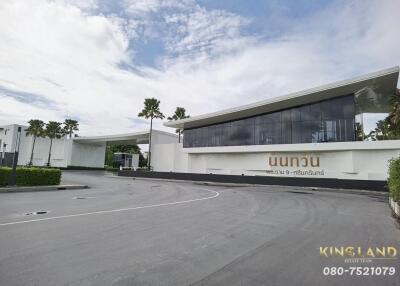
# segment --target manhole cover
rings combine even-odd
[[[50,211],[37,211],[35,212],[29,212],[24,215],[37,215],[46,214]]]
[[[88,197],[78,196],[76,197],[71,198],[74,199],[81,199],[79,200],[84,199],[91,199],[96,197]]]

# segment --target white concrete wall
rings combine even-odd
[[[387,176],[388,164],[389,159],[400,156],[400,140],[391,141],[355,142],[278,145],[193,148],[182,148],[182,144],[167,144],[155,145],[154,154],[154,171],[168,171],[198,173],[208,173],[219,174],[276,176],[330,178],[372,180],[385,180]],[[312,159],[314,166],[310,165]]]
[[[7,145],[5,151],[6,152],[14,152],[15,144],[15,137],[18,126],[19,125],[6,125],[4,126],[0,126],[0,127],[4,129],[0,131],[0,135],[1,147],[0,152],[3,152],[3,144],[6,143]]]
[[[53,140],[51,156],[51,166],[58,167],[76,166],[91,167],[95,167],[100,168],[104,167],[105,149],[105,142],[92,144],[80,144],[71,139],[65,137],[63,138]],[[34,149],[33,164],[35,166],[44,166],[47,164],[50,145],[50,139],[46,138],[37,138]],[[25,130],[28,126],[21,126],[22,130],[19,150],[18,165],[26,165],[29,163],[33,144],[33,136],[26,136]],[[19,125],[8,125],[6,126],[1,126],[4,130],[0,131],[0,139],[2,144],[7,143],[6,152],[14,152],[16,141],[16,136]],[[7,134],[3,131],[7,129]]]
[[[301,177],[311,177],[353,179],[386,180],[387,176],[387,163],[391,158],[400,156],[400,150],[381,150],[377,151],[335,151],[300,153],[292,152],[258,153],[226,154],[190,154],[188,172],[199,173],[227,174],[238,175],[257,175],[278,176]],[[308,162],[307,166],[303,166],[303,158],[319,160],[319,166],[313,167]],[[273,165],[268,164],[270,156]],[[275,167],[274,163],[276,157],[277,163]]]
[[[63,138],[61,139],[53,139],[51,162],[51,166],[60,167],[66,167],[68,164],[68,159],[70,150],[70,146],[72,142],[71,139]],[[33,161],[33,166],[43,166],[47,164],[50,145],[50,139],[46,138],[37,138],[35,143]],[[22,128],[20,144],[19,148],[18,165],[26,165],[29,163],[33,144],[33,136],[26,136],[26,130],[27,126],[21,126]],[[0,139],[2,142],[7,144],[6,151],[12,153],[15,151],[17,130],[20,125],[9,125],[7,126],[0,126],[5,129],[0,132]],[[4,130],[8,130],[6,135]]]
[[[56,167],[67,167],[68,163],[68,156],[70,148],[69,146],[73,142],[69,139],[64,138],[62,139],[54,139],[52,145],[50,165]],[[50,139],[46,138],[37,138],[34,149],[33,162],[33,166],[44,166],[47,164],[49,151],[50,147]],[[23,143],[21,142],[20,152],[19,156],[18,165],[24,165],[28,164],[30,159],[33,141],[33,137],[29,136],[24,138]]]
[[[174,143],[178,143],[178,136],[174,134],[160,131],[153,130],[152,135],[152,143],[157,144],[165,144]]]
[[[152,134],[151,158],[151,165],[155,171],[158,170],[169,170],[173,167],[175,148],[173,145],[178,144],[178,136],[170,133],[158,131],[153,131]]]
[[[105,156],[106,142],[93,144],[81,143],[73,142],[72,146],[71,155],[71,159],[69,165],[72,166],[79,166],[86,167],[103,168],[104,166]]]
[[[172,143],[170,144],[154,144],[152,147],[153,152],[152,153],[152,165],[154,171],[164,172],[168,172],[172,171],[177,172],[188,172],[188,154],[182,152],[182,144],[176,143]]]
[[[139,167],[139,154],[132,154],[132,167],[136,167],[135,168]]]

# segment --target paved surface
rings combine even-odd
[[[325,277],[322,273],[323,266],[365,266],[361,264],[350,265],[338,258],[322,258],[319,254],[319,246],[381,246],[394,245],[399,248],[400,231],[390,212],[386,198],[378,195],[364,195],[323,192],[314,192],[292,187],[229,187],[203,186],[184,183],[133,180],[129,178],[114,178],[99,172],[63,172],[63,183],[88,184],[92,189],[48,192],[0,194],[0,285],[196,285],[400,285],[400,260],[375,260],[367,266],[395,266],[397,272],[395,276],[385,277],[351,277],[347,275],[339,277]],[[27,215],[23,214],[43,210],[50,212],[42,215]]]

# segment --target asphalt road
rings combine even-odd
[[[320,257],[319,246],[394,246],[399,249],[400,229],[392,217],[385,196],[370,194],[350,194],[338,192],[313,192],[309,190],[291,187],[222,187],[158,181],[133,180],[129,178],[114,178],[99,172],[64,172],[63,177],[64,182],[89,184],[92,189],[28,193],[0,193],[0,285],[119,285],[343,285],[400,285],[400,259],[375,259],[370,263],[347,264],[343,258],[330,258]],[[323,276],[324,266],[391,266],[396,268],[395,276]],[[43,210],[50,213],[40,215],[24,215],[28,213]]]

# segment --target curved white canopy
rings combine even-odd
[[[278,97],[273,98],[250,104],[228,109],[175,121],[164,122],[164,126],[184,129],[209,125],[252,116],[265,113],[276,111],[310,103],[350,94],[359,93],[367,88],[369,92],[375,93],[378,95],[394,94],[396,88],[399,74],[399,66],[391,68],[345,80],[301,91]]]

